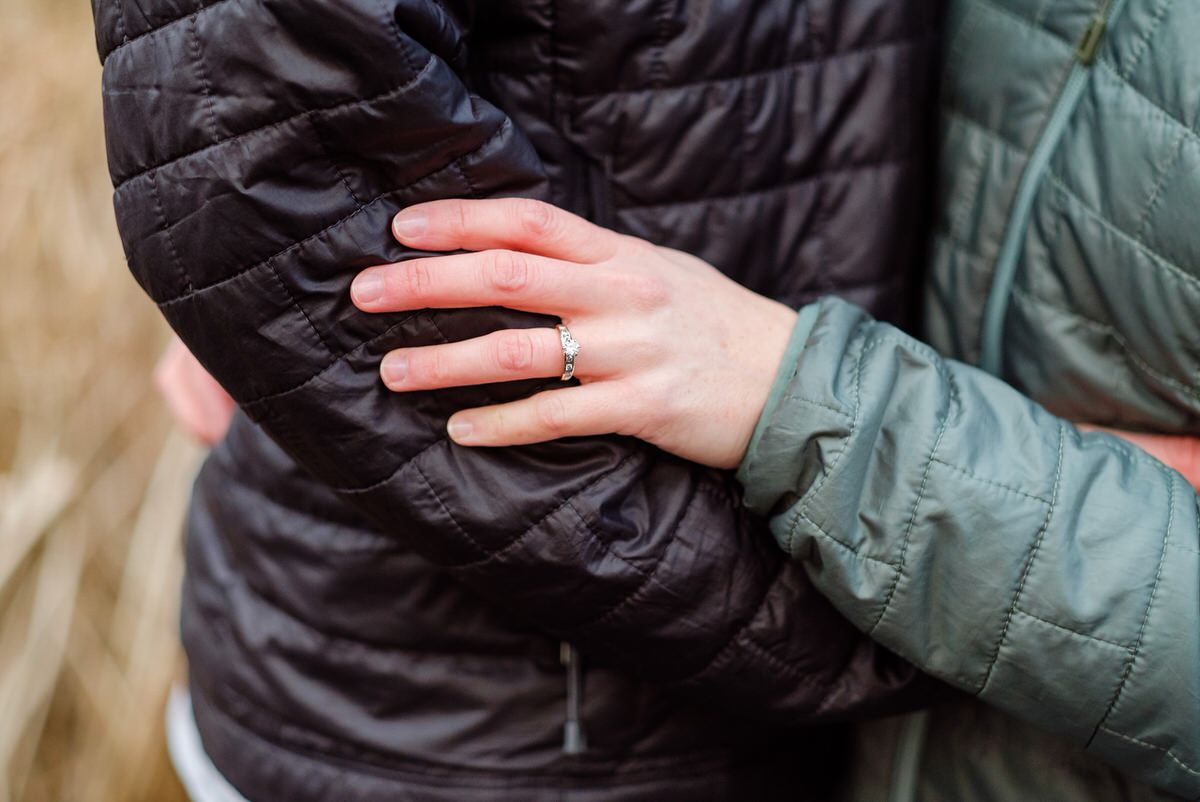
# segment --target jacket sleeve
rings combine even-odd
[[[739,472],[749,507],[766,516],[782,548],[805,565],[818,586],[860,628],[923,669],[1001,709],[1067,738],[1144,781],[1195,798],[1200,792],[1200,603],[1197,496],[1182,476],[1111,435],[1081,433],[988,374],[950,360],[843,302],[824,301],[803,310],[792,340],[792,349]]]
[[[496,309],[366,316],[348,302],[349,281],[364,266],[411,258],[389,235],[390,218],[404,205],[442,197],[547,196],[546,168],[529,141],[503,112],[467,89],[469,21],[448,15],[441,3],[423,0],[263,1],[218,0],[204,4],[99,2],[95,8],[102,60],[108,146],[118,223],[132,271],[176,331],[246,413],[305,469],[370,516],[378,526],[485,596],[598,659],[677,686],[688,686],[749,715],[795,722],[910,707],[926,698],[932,682],[844,622],[744,511],[732,475],[678,460],[629,438],[600,437],[509,449],[464,449],[447,441],[444,421],[457,409],[516,398],[552,381],[395,395],[378,381],[378,361],[391,348],[464,339],[503,327],[549,325],[548,319]]]

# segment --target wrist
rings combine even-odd
[[[738,480],[744,485],[754,463],[756,452],[771,418],[795,374],[800,357],[816,321],[820,302],[813,302],[797,311],[790,310],[792,323],[782,347],[777,350],[768,390],[757,410],[746,446],[739,456],[736,466]]]

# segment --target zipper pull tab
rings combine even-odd
[[[1106,30],[1106,16],[1103,12],[1099,12],[1093,17],[1078,44],[1075,51],[1076,58],[1085,66],[1090,66],[1093,62],[1100,42]]]
[[[566,706],[566,719],[564,723],[564,733],[562,750],[565,755],[578,755],[583,753],[588,746],[580,717],[580,709],[582,705],[583,684],[582,667],[579,653],[575,646],[565,641],[560,643],[560,660],[566,670],[567,693]]]

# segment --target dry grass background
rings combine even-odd
[[[180,564],[180,521],[198,452],[172,429],[167,414],[151,390],[150,370],[167,334],[156,313],[126,272],[113,220],[103,146],[98,64],[88,4],[83,0],[0,0],[0,802],[143,800],[174,802],[183,798],[167,762],[161,720],[167,689],[181,669],[175,622]]]

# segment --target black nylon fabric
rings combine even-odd
[[[904,709],[938,693],[926,678],[849,627],[741,507],[732,474],[691,465],[626,437],[585,438],[517,449],[462,450],[443,436],[453,410],[525,395],[546,381],[395,396],[378,382],[378,359],[391,348],[464,339],[503,327],[547,325],[549,320],[499,309],[365,316],[349,304],[348,283],[361,267],[413,257],[391,239],[387,224],[401,206],[433,198],[517,195],[547,199],[617,229],[698,254],[755,290],[795,305],[834,291],[893,321],[907,309],[923,218],[937,23],[933,0],[764,1],[520,0],[486,3],[419,0],[96,0],[95,9],[117,220],[134,275],[191,348],[243,409],[199,476],[189,526],[182,630],[202,737],[217,766],[249,799],[678,798],[822,798],[821,777],[835,777],[834,736],[799,726]],[[561,754],[564,687],[555,638],[578,643],[588,664],[583,720],[590,747],[582,757]]]

